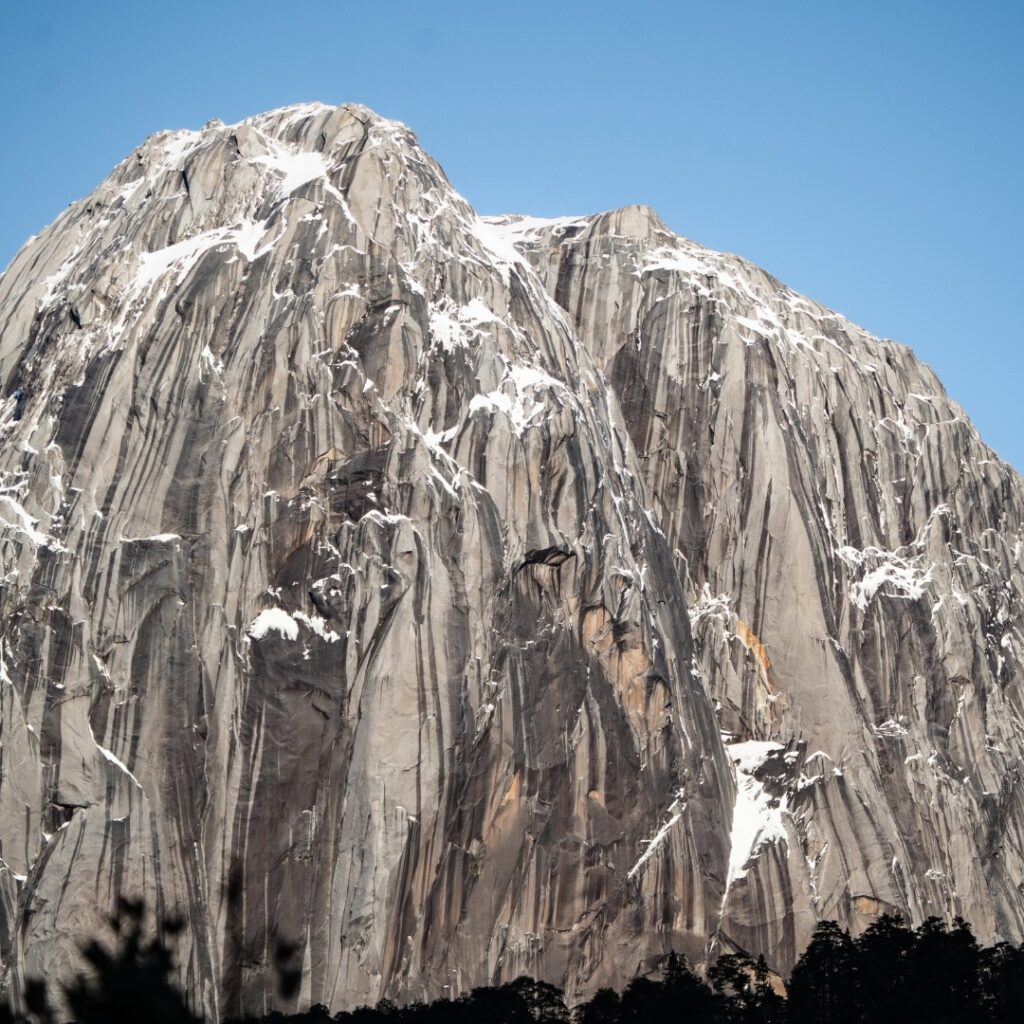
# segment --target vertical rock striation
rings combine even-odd
[[[746,263],[679,240],[643,207],[578,219],[478,218],[405,128],[359,107],[309,105],[150,139],[17,255],[0,282],[0,952],[12,987],[31,975],[63,976],[120,891],[140,894],[161,913],[183,915],[182,975],[199,1008],[212,1017],[263,1012],[273,1004],[275,943],[296,942],[304,973],[296,1003],[352,1004],[439,995],[529,972],[580,993],[626,980],[670,948],[701,964],[725,947],[763,953],[784,972],[821,916],[859,927],[883,909],[968,916],[983,938],[1024,936],[1021,687],[1024,484],[986,448],[935,379],[905,348],[876,340]]]
[[[877,339],[738,258],[710,251],[671,234],[650,209],[634,207],[593,217],[550,222],[504,217],[494,223],[529,259],[616,391],[657,520],[687,575],[685,585],[699,666],[737,764],[741,810],[746,783],[766,786],[779,816],[765,825],[748,864],[734,848],[719,941],[790,965],[821,917],[858,930],[880,912],[896,910],[911,919],[962,914],[985,940],[1024,935],[1024,823],[1021,634],[1024,605],[1024,489],[1021,478],[991,452],[936,379],[904,346]]]
[[[530,972],[582,986],[625,979],[648,957],[677,944],[699,959],[721,905],[734,783],[707,692],[693,672],[684,598],[664,536],[651,515],[617,404],[535,276],[453,190],[406,130],[358,108],[301,108],[151,140],[18,256],[2,281],[0,364],[9,399],[4,427],[4,736],[3,821],[4,955],[16,976],[70,970],[74,937],[90,930],[117,891],[127,888],[188,919],[187,982],[209,1014],[259,1012],[270,1005],[275,941],[299,942],[305,974],[299,1000],[338,1005],[436,993]],[[681,820],[663,839],[664,867],[627,875],[670,806]]]

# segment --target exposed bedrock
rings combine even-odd
[[[529,973],[581,994],[625,981],[671,948],[700,966],[724,948],[763,954],[785,974],[820,917],[859,929],[884,910],[969,917],[982,939],[1024,937],[1021,683],[1024,489],[907,348],[875,339],[746,263],[677,238],[645,207],[576,219],[478,218],[404,127],[356,106],[299,105],[239,123],[154,136],[19,253],[0,281],[0,955],[15,993],[28,976],[65,977],[121,891],[185,919],[181,980],[210,1017],[263,1012],[275,1004],[274,946],[297,942],[304,980],[291,1006],[439,996]]]
[[[760,767],[756,776],[779,786],[779,815],[762,837],[771,837],[728,891],[721,928],[721,941],[792,964],[818,918],[834,918],[856,931],[882,911],[898,910],[908,918],[967,916],[983,938],[1022,937],[1021,697],[1022,479],[990,452],[933,375],[905,346],[876,339],[737,257],[711,252],[669,233],[651,210],[636,207],[588,218],[542,222],[506,217],[497,222],[520,246],[611,383],[619,399],[655,514],[678,560],[687,562],[686,591],[700,671],[730,739],[770,741],[785,749],[781,763]]]

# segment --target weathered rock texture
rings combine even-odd
[[[580,993],[623,981],[673,947],[699,965],[726,947],[764,954],[784,973],[822,916],[859,928],[881,911],[968,916],[983,939],[1024,937],[1024,794],[1021,787],[1024,488],[906,348],[875,339],[746,263],[676,238],[644,207],[561,221],[477,217],[407,130],[362,108],[309,106],[151,139],[19,254],[0,281],[0,559],[0,949],[10,982],[64,975],[120,891],[186,919],[181,972],[198,1006],[212,1016],[262,1011],[273,1003],[275,942],[297,941],[304,972],[297,1003],[350,1004],[442,994],[531,972]]]

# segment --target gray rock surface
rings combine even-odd
[[[635,207],[594,217],[546,222],[504,217],[496,223],[520,245],[618,395],[656,519],[681,565],[700,671],[743,768],[767,760],[754,775],[779,797],[773,836],[744,870],[735,854],[719,940],[789,966],[822,916],[859,931],[880,911],[897,910],[908,918],[966,916],[983,939],[1021,938],[1024,927],[1021,685],[1024,485],[988,448],[933,375],[906,347],[872,337],[737,257],[715,253],[672,235],[649,209]]]
[[[65,976],[121,891],[185,918],[181,980],[211,1017],[263,1011],[274,1004],[274,944],[297,942],[304,975],[295,1003],[351,1004],[438,995],[531,972],[580,994],[627,979],[670,948],[703,965],[722,948],[761,952],[784,973],[822,916],[860,929],[879,911],[968,916],[982,938],[1024,938],[1021,682],[1024,488],[906,348],[873,338],[748,264],[675,237],[644,207],[577,219],[478,218],[405,128],[360,108],[310,105],[149,139],[99,187],[23,248],[0,281],[0,955],[15,992],[27,975]]]

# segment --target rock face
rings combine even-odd
[[[786,966],[799,954],[816,919],[832,917],[857,932],[879,912],[897,910],[909,919],[962,914],[984,938],[1021,938],[1024,926],[1021,682],[1024,488],[1021,479],[991,453],[933,375],[904,346],[878,340],[736,257],[714,253],[671,235],[651,211],[635,208],[590,218],[543,223],[507,218],[500,222],[506,235],[516,239],[607,377],[618,397],[656,519],[681,564],[699,670],[729,738],[761,741],[762,747],[737,746],[740,808],[757,794],[745,792],[752,754],[771,759],[755,773],[778,799],[778,815],[749,866],[734,855],[719,937]]]
[[[981,938],[1024,938],[1024,793],[1021,789],[1024,565],[1024,482],[989,451],[931,373],[903,347],[875,339],[746,263],[677,238],[645,207],[577,219],[478,218],[405,128],[359,107],[312,106],[150,139],[20,253],[0,281],[0,710],[0,953],[14,989],[29,975],[64,976],[121,891],[185,919],[181,980],[210,1017],[263,1011],[275,1003],[274,945],[296,942],[304,979],[294,1002],[343,1005],[440,995],[530,972],[581,994],[623,982],[671,948],[700,966],[725,948],[764,954],[784,974],[821,917],[860,929],[881,911],[968,916]]]

